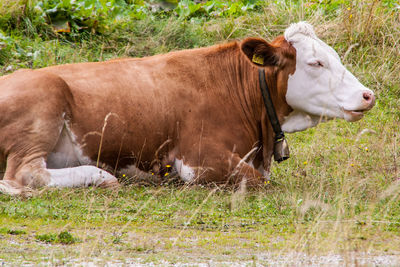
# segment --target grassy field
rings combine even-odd
[[[105,60],[118,57],[151,55],[176,50],[204,46],[250,36],[260,36],[270,41],[281,33],[290,23],[305,19],[313,24],[319,36],[338,51],[344,64],[367,86],[377,93],[377,105],[360,122],[352,123],[335,120],[306,131],[288,136],[292,154],[288,161],[273,165],[270,187],[254,191],[235,191],[222,188],[191,186],[176,182],[165,185],[144,185],[134,182],[114,191],[89,188],[61,190],[44,189],[28,199],[0,195],[0,263],[12,264],[29,263],[59,264],[127,262],[165,264],[183,263],[196,264],[205,262],[229,266],[233,262],[247,264],[271,264],[271,259],[285,259],[289,261],[302,256],[340,255],[343,263],[359,265],[358,255],[394,255],[400,264],[400,98],[400,66],[398,62],[400,55],[400,10],[397,1],[288,1],[239,2],[254,5],[242,12],[229,11],[234,2],[227,2],[225,12],[220,14],[197,11],[187,14],[175,6],[151,12],[158,2],[127,2],[146,8],[143,12],[112,14],[108,11],[100,15],[97,24],[87,15],[73,19],[66,8],[58,29],[37,7],[38,1],[6,1],[0,8],[0,74],[4,75],[20,68],[37,68],[63,63]]]

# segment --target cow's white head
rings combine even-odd
[[[356,121],[362,118],[364,112],[372,108],[375,102],[375,97],[373,92],[365,87],[343,66],[338,55],[335,50],[316,37],[315,33],[312,26],[305,22],[299,22],[288,27],[284,34],[285,39],[296,49],[296,69],[294,74],[289,77],[286,98],[287,102],[293,109],[282,125],[283,131],[290,132],[300,131],[310,127],[314,126],[319,122],[327,119],[342,118],[348,121]]]

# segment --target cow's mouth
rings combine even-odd
[[[352,111],[348,110],[344,110],[345,112],[351,115],[355,116],[359,116],[364,114],[364,112],[368,111],[366,110],[354,110]]]
[[[345,120],[352,122],[359,120],[365,115],[363,114],[369,110],[370,109],[353,110],[347,110],[343,109],[345,116]]]

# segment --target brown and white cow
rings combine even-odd
[[[237,183],[245,179],[250,186],[261,185],[268,174],[272,152],[274,135],[264,108],[258,77],[258,69],[263,68],[276,110],[283,129],[288,132],[303,130],[316,124],[320,119],[343,118],[349,121],[361,119],[363,112],[374,106],[374,94],[359,83],[355,77],[345,69],[335,51],[316,37],[312,28],[308,23],[300,22],[289,27],[282,36],[269,43],[259,38],[248,38],[243,41],[143,58],[124,59],[98,63],[82,63],[57,66],[34,70],[22,70],[0,78],[0,157],[6,159],[6,171],[0,183],[0,192],[11,194],[20,194],[31,188],[43,186],[68,187],[95,185],[108,187],[118,184],[117,179],[108,172],[94,166],[102,166],[109,170],[120,169],[129,170],[132,165],[146,171],[152,170],[164,175],[169,164],[174,167],[182,179],[188,182]],[[262,66],[252,61],[254,54],[263,60]]]

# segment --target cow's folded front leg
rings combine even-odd
[[[175,168],[182,179],[187,182],[205,184],[215,183],[216,184],[240,185],[244,181],[248,187],[257,187],[263,185],[265,181],[263,174],[254,168],[238,155],[238,154],[228,151],[217,156],[206,156],[201,165],[191,163],[190,160],[186,161],[181,159],[175,159]]]
[[[260,171],[255,169],[251,165],[246,162],[245,158],[240,158],[238,154],[232,154],[232,159],[230,164],[233,168],[232,170],[228,169],[228,181],[230,181],[236,185],[245,183],[249,187],[256,187],[264,185],[265,179],[264,175]]]

